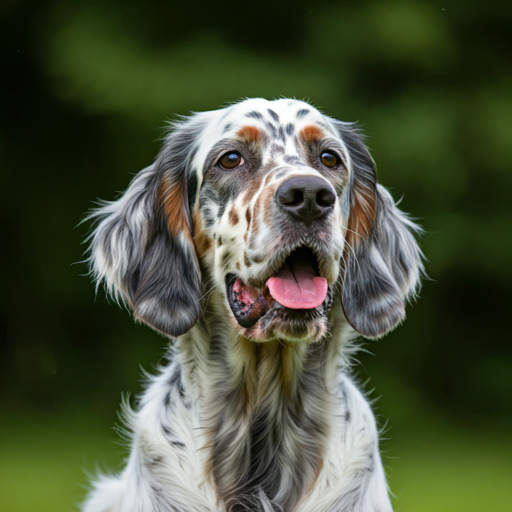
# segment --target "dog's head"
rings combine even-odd
[[[258,341],[274,339],[317,340],[327,332],[329,310],[339,295],[346,319],[358,333],[371,338],[382,336],[405,318],[405,300],[417,290],[422,270],[421,253],[412,233],[419,229],[395,205],[389,193],[377,183],[373,161],[358,132],[350,125],[327,117],[302,101],[250,99],[221,110],[196,114],[181,123],[175,124],[154,164],[140,172],[120,200],[105,204],[93,214],[99,222],[92,236],[91,263],[94,276],[131,307],[136,318],[166,335],[179,336],[195,325],[202,311],[202,298],[209,290],[202,283],[220,292],[232,321],[242,336]]]

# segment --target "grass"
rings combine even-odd
[[[471,433],[443,428],[406,437],[393,432],[392,440],[384,443],[384,460],[391,488],[395,494],[394,504],[396,512],[479,512],[486,510],[497,512],[510,512],[512,508],[512,446],[509,436],[492,433]],[[116,469],[123,458],[124,450],[118,442],[118,436],[104,421],[94,416],[67,415],[50,417],[10,417],[2,422],[0,428],[0,511],[5,512],[69,512],[77,509],[77,505],[83,498],[88,480],[86,472],[93,473],[98,469]]]
[[[124,449],[118,442],[118,437],[114,431],[97,418],[92,416],[40,417],[11,417],[7,424],[3,420],[0,429],[0,511],[5,512],[68,512],[77,510],[77,505],[83,498],[89,478],[86,473],[93,474],[99,469],[115,469],[123,458]]]
[[[512,507],[512,444],[509,436],[486,433],[471,433],[449,430],[437,432],[433,435],[427,432],[400,442],[399,438],[394,441],[395,447],[396,459],[384,458],[389,484],[395,496],[394,505],[396,511],[413,512],[475,512],[485,510],[496,512],[510,512]]]

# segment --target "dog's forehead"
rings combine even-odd
[[[256,127],[270,140],[293,136],[299,133],[301,129],[307,126],[316,126],[332,136],[336,136],[336,131],[330,123],[329,118],[325,116],[314,107],[304,101],[288,99],[282,99],[270,101],[260,98],[246,100],[219,110],[202,113],[204,128],[199,137],[198,150],[194,159],[194,165],[199,173],[210,150],[218,141],[235,137],[243,127]]]
[[[270,101],[259,98],[244,101],[220,111],[225,113],[219,119],[220,123],[244,123],[256,121],[262,123],[300,123],[306,116],[310,122],[319,121],[324,117],[317,109],[305,102],[298,100],[283,99]]]
[[[261,129],[270,139],[278,134],[280,129],[288,130],[288,134],[307,124],[326,125],[325,118],[316,108],[302,101],[285,99],[270,101],[262,99],[250,99],[228,108],[218,120],[218,126],[224,134],[231,134],[246,126],[255,126]]]

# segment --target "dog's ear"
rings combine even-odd
[[[103,281],[108,291],[131,308],[135,318],[166,335],[178,336],[188,331],[197,321],[200,315],[201,279],[199,266],[193,243],[191,212],[197,192],[197,175],[191,164],[196,148],[196,142],[202,126],[194,119],[176,125],[153,165],[139,172],[123,195],[117,201],[104,203],[91,216],[98,222],[92,236],[90,259],[91,270],[98,283]]]
[[[421,229],[399,210],[389,192],[377,183],[374,163],[358,132],[348,125],[339,123],[338,128],[348,150],[350,170],[350,182],[347,188],[348,220],[346,235],[345,266],[342,288],[342,306],[347,320],[358,333],[370,338],[378,338],[390,331],[405,318],[405,301],[417,293],[423,271],[422,254],[414,237]]]

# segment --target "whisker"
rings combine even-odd
[[[348,228],[345,228],[345,230],[350,232],[358,236],[362,239],[363,237],[361,234]]]
[[[197,302],[201,301],[202,299],[212,292],[215,287],[215,285],[211,285],[213,286],[206,292],[205,293],[204,295],[197,300]]]

